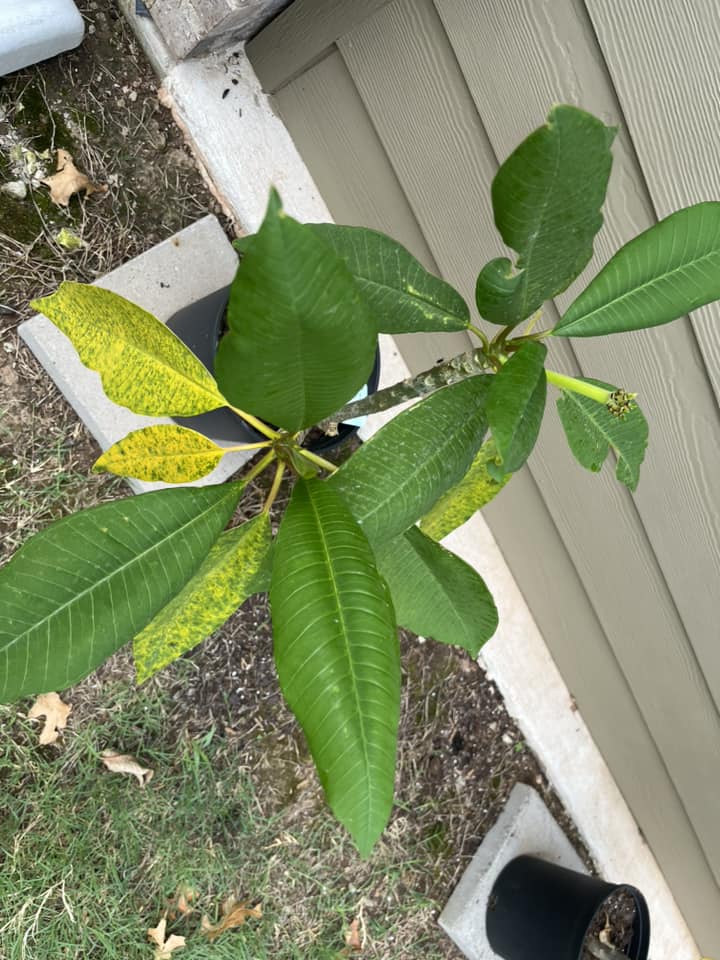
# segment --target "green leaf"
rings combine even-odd
[[[255,234],[250,234],[249,235],[245,235],[236,238],[232,241],[232,245],[238,252],[242,256],[244,256],[245,252],[255,236]]]
[[[538,342],[528,342],[523,344],[494,377],[489,392],[487,403],[487,413],[490,429],[496,445],[500,463],[488,463],[489,473],[499,482],[506,474],[516,472],[525,463],[536,442],[543,416],[547,389],[544,362],[547,351],[544,345]]]
[[[617,455],[616,477],[632,491],[637,488],[640,471],[648,441],[648,424],[637,404],[633,403],[632,409],[621,419],[612,415],[606,406],[573,392],[563,390],[557,402],[558,411],[572,453],[581,465],[592,472],[599,472],[611,446]],[[590,383],[612,390],[617,389],[601,381],[583,378]]]
[[[169,483],[186,483],[207,475],[218,465],[226,450],[196,431],[173,424],[160,424],[135,430],[113,445],[98,458],[93,467],[93,472],[108,472],[121,476],[127,476],[149,481],[163,481]]]
[[[228,309],[229,330],[220,343],[214,367],[223,390],[234,405],[292,432],[312,425],[338,410],[368,379],[374,363],[378,329],[344,262],[306,225],[302,225],[283,213],[278,195],[273,191],[266,216],[258,233],[248,243],[232,287]]]
[[[270,596],[277,668],[283,694],[304,731],[331,809],[351,834],[362,856],[367,856],[388,821],[392,805],[400,692],[399,649],[392,606],[386,586],[379,575],[368,542],[342,501],[325,482],[299,480],[276,539]]]
[[[233,512],[243,488],[237,484],[158,491],[104,504],[58,521],[30,539],[0,571],[0,702],[8,702],[27,695],[64,689],[87,675],[123,644],[137,634],[195,573]]]
[[[668,323],[701,306],[720,298],[720,201],[698,203],[674,213],[630,241],[620,249],[571,305],[553,330],[553,335],[585,337],[630,331]]]
[[[254,591],[256,577],[270,546],[271,538],[269,519],[264,513],[242,525],[227,531],[220,536],[197,571],[180,592],[133,640],[133,650],[138,682],[142,683],[162,668],[193,648],[222,625]]]
[[[490,437],[481,447],[464,477],[441,497],[421,520],[419,526],[423,532],[434,540],[440,540],[465,522],[499,493],[512,475],[507,473],[498,481],[490,474],[488,465],[495,465],[498,454],[494,439]]]
[[[326,223],[309,225],[312,230],[345,261],[355,281],[377,322],[379,331],[390,334],[429,331],[459,331],[468,328],[470,321],[468,306],[458,292],[448,284],[429,273],[403,246],[384,234],[361,227],[342,226]]]
[[[443,388],[395,417],[364,445],[326,482],[342,496],[373,546],[395,537],[408,528],[427,511],[442,494],[460,480],[469,467],[487,431],[487,421],[484,409],[491,377],[479,375]]]
[[[566,289],[585,267],[593,254],[593,240],[603,221],[600,210],[604,201],[612,160],[610,149],[616,131],[588,113],[571,106],[559,105],[551,109],[546,123],[521,143],[501,167],[492,183],[492,199],[496,224],[505,243],[518,253],[515,274],[507,258],[494,259],[481,270],[476,287],[476,299],[479,312],[487,320],[504,325],[514,325],[532,314],[547,300]]]
[[[498,615],[492,596],[484,582],[474,569],[454,554],[423,534],[417,527],[413,527],[375,551],[378,567],[390,589],[398,623],[417,634],[447,644],[460,646],[475,657],[484,643],[492,636],[498,626]]]
[[[32,306],[51,320],[72,342],[83,364],[100,374],[104,391],[110,400],[139,414],[151,416],[190,416],[213,410],[227,404],[211,374],[186,346],[158,319],[117,294],[99,287],[65,281],[54,295],[33,302]]]

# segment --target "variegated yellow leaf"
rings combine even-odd
[[[105,393],[112,401],[137,413],[150,416],[192,416],[224,406],[227,402],[221,394],[213,377],[188,348],[158,319],[124,298],[103,288],[72,282],[66,282],[51,296],[33,302],[32,306],[46,316],[71,340],[83,363],[100,374]]]
[[[488,463],[495,463],[497,456],[494,440],[490,438],[481,447],[467,472],[458,484],[445,493],[422,519],[419,525],[421,530],[428,536],[435,540],[439,540],[464,523],[498,494],[510,478],[512,474],[506,474],[499,483],[488,473]]]
[[[138,682],[142,682],[198,644],[224,623],[228,618],[255,590],[255,577],[269,548],[271,537],[269,519],[265,513],[252,520],[221,535],[210,551],[200,569],[184,588],[134,639],[133,650]]]
[[[112,446],[100,456],[93,466],[93,472],[104,472],[151,481],[163,481],[169,483],[182,483],[192,481],[207,475],[216,467],[226,450],[196,431],[173,424],[161,424],[142,428],[132,432]]]

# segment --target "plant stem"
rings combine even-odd
[[[297,452],[306,459],[332,474],[338,470],[336,465],[314,453],[304,448],[298,448]]]
[[[527,342],[535,341],[539,341],[551,335],[552,331],[548,329],[534,334],[526,334],[507,341],[505,345],[507,348]]]
[[[262,421],[252,415],[247,413],[240,409],[228,404],[229,409],[230,409],[258,431],[265,436],[272,440],[276,439],[280,434],[268,426]]]
[[[242,482],[246,485],[248,484],[264,470],[276,457],[275,451],[273,449],[267,454],[242,478]]]
[[[475,334],[480,340],[482,344],[485,351],[489,348],[489,340],[485,333],[480,328],[475,325],[471,323],[468,328],[471,332]]]
[[[459,355],[405,380],[377,392],[363,399],[349,403],[338,412],[319,425],[325,432],[332,435],[333,427],[337,433],[337,424],[359,417],[383,411],[411,399],[422,398],[445,386],[451,385],[470,376],[486,372],[492,368],[483,348],[478,348]]]
[[[260,449],[269,447],[271,444],[269,440],[255,443],[241,444],[222,448],[225,453],[231,452]]]
[[[268,514],[277,496],[286,467],[284,463],[280,462],[277,467],[275,475],[269,492],[261,513]]]
[[[605,405],[611,400],[612,392],[606,389],[586,382],[573,377],[570,377],[550,370],[546,370],[547,380],[559,389],[571,391]]]

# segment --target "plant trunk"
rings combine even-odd
[[[443,387],[456,383],[468,377],[486,372],[491,369],[482,349],[480,348],[459,355],[405,380],[377,392],[368,397],[349,403],[331,417],[319,424],[320,429],[331,435],[336,432],[338,424],[361,416],[365,416],[383,411],[411,399],[423,398]]]

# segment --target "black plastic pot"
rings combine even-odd
[[[167,326],[179,337],[210,371],[214,373],[214,360],[218,344],[225,328],[225,316],[230,290],[229,285],[180,310],[169,319]],[[175,422],[193,429],[216,440],[238,443],[249,443],[265,439],[233,412],[225,408],[191,417],[174,418]],[[356,433],[359,427],[340,423],[337,436],[324,436],[307,443],[308,449],[319,453],[337,447]],[[377,391],[380,369],[380,357],[378,349],[373,370],[367,384],[369,395]]]
[[[646,960],[649,948],[650,924],[647,904],[641,892],[632,886],[611,883],[564,868],[535,857],[521,856],[511,861],[498,876],[489,897],[486,918],[487,938],[493,950],[506,960],[580,960],[585,939],[598,911],[610,895],[619,890],[627,891],[634,899],[636,908],[632,941],[627,956],[632,960]]]

